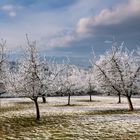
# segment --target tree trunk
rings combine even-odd
[[[90,101],[92,101],[92,95],[90,91]]]
[[[118,94],[119,100],[118,99],[118,104],[121,103],[121,94]]]
[[[68,93],[68,105],[70,105],[70,93]]]
[[[129,97],[128,95],[127,98],[129,106],[129,110],[132,111],[134,110],[133,105],[131,99],[130,95]]]
[[[40,114],[39,107],[37,99],[32,100],[34,101],[36,109],[36,120],[39,120],[40,118]]]
[[[46,97],[44,96],[42,96],[42,102],[45,103],[46,103]]]

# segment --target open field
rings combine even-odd
[[[34,103],[29,99],[12,98],[8,99],[0,99],[0,140],[37,140],[35,139],[42,140],[101,140],[140,140],[140,98],[134,98],[132,99],[135,110],[134,112],[127,111],[128,107],[127,101],[124,97],[121,104],[117,104],[118,97],[105,97],[93,96],[93,101],[89,103],[89,96],[81,96],[77,97],[73,96],[71,99],[71,106],[67,106],[67,97],[48,97],[46,104],[41,103],[41,98],[39,101],[40,110],[41,114],[41,121],[35,121],[35,110]]]

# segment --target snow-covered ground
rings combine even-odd
[[[46,124],[52,126],[51,130],[46,126],[39,126],[32,129],[36,131],[32,133],[32,131],[24,133],[25,132],[20,132],[21,136],[20,138],[25,139],[67,139],[77,139],[75,140],[87,139],[91,140],[98,139],[133,139],[140,139],[140,134],[139,136],[140,128],[140,98],[132,98],[133,105],[136,111],[132,112],[126,111],[128,108],[128,104],[126,98],[122,98],[122,103],[117,105],[118,97],[102,96],[92,96],[93,101],[89,103],[89,96],[72,96],[71,99],[71,106],[66,106],[67,102],[67,97],[47,97],[47,103],[45,104],[41,103],[41,99],[39,99],[39,103],[41,116],[47,116],[46,119],[50,116],[57,116],[56,119],[52,118],[50,119],[58,123]],[[35,115],[35,109],[34,105],[30,99],[26,98],[10,98],[5,99],[1,98],[0,101],[0,107],[2,108],[15,107],[15,105],[22,108],[16,110],[12,109],[7,111],[2,111],[0,114],[0,119],[5,118],[11,118],[17,116],[17,117]],[[35,136],[35,132],[36,132],[36,138],[31,138],[30,135],[31,134]],[[68,116],[62,120],[59,115],[64,116]],[[119,110],[125,110],[125,112],[119,112]],[[14,139],[13,135],[10,139]],[[61,136],[64,135],[66,136]]]

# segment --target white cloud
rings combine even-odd
[[[78,22],[77,29],[77,33],[84,33],[82,34],[86,33],[90,33],[91,30],[92,32],[94,31],[90,29],[96,28],[96,26],[108,25],[119,24],[119,23],[124,21],[128,18],[139,15],[140,11],[140,0],[128,0],[127,3],[122,4],[118,5],[117,6],[112,8],[111,10],[109,9],[103,9],[98,15],[93,17],[79,19],[81,20]]]
[[[8,13],[10,17],[15,17],[16,16],[16,12],[11,11]]]
[[[57,47],[63,47],[81,45],[86,46],[94,44],[93,41],[98,42],[97,40],[94,40],[94,37],[97,37],[96,35],[91,37],[87,36],[87,33],[93,32],[94,29],[98,32],[99,26],[117,24],[121,22],[127,18],[134,15],[139,14],[140,0],[132,0],[127,2],[129,3],[124,3],[117,6],[111,9],[112,10],[106,9],[102,10],[96,17],[95,15],[96,11],[102,2],[102,0],[78,0],[78,2],[64,10],[39,11],[33,11],[30,9],[24,7],[21,16],[12,23],[6,23],[0,26],[1,36],[2,38],[6,39],[9,44],[10,48],[15,48],[19,45],[26,46],[25,34],[28,33],[30,40],[37,40],[41,46],[43,46],[46,50],[51,49]],[[18,9],[19,11],[22,7],[15,5],[5,5],[1,10],[5,11],[9,16],[14,17],[16,16]],[[101,37],[100,34],[106,36],[106,29],[105,33],[97,33],[98,39]],[[89,18],[81,18],[90,16],[91,15],[93,16]],[[77,29],[76,27],[77,21],[78,23]],[[65,33],[65,29],[69,30]],[[105,39],[110,39],[109,37]],[[127,0],[122,0],[125,1]],[[110,34],[113,35],[115,34]]]
[[[89,14],[91,9],[95,8],[98,0],[78,0],[75,4],[69,7],[63,11],[42,11],[34,11],[33,13],[32,9],[25,8],[18,5],[6,4],[8,5],[3,5],[0,9],[4,11],[7,15],[11,17],[15,17],[17,14],[18,10],[23,10],[21,16],[22,14],[22,18],[19,17],[18,21],[13,22],[15,23],[10,23],[10,27],[8,23],[7,23],[0,26],[1,36],[1,37],[6,39],[9,44],[10,48],[14,48],[18,46],[16,45],[26,44],[25,35],[27,33],[28,33],[31,40],[36,40],[40,42],[40,44],[42,44],[48,49],[56,47],[63,47],[68,45],[71,41],[76,40],[76,38],[72,32],[75,30],[75,25],[80,18],[84,16]],[[67,29],[69,33],[63,33],[62,34],[63,30],[65,32],[65,29]],[[83,9],[85,10],[80,10]]]
[[[67,35],[55,38],[53,38],[49,40],[45,41],[47,46],[50,48],[57,47],[64,47],[65,45],[65,47],[71,42],[75,40],[74,36],[72,33],[71,35]]]
[[[5,6],[4,4],[1,8],[1,10],[2,10],[6,13],[11,17],[15,17],[17,15],[17,11],[22,9],[22,7],[17,5],[7,4]]]
[[[14,6],[12,5],[4,5],[0,8],[5,11],[10,11],[14,10]]]

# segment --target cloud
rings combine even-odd
[[[12,5],[3,5],[1,9],[5,11],[12,11],[14,8],[14,6]]]
[[[75,30],[75,38],[66,46],[74,46],[80,50],[80,48],[85,48],[84,51],[89,50],[93,45],[94,50],[98,52],[104,52],[107,48],[111,47],[111,41],[110,41],[109,45],[107,40],[112,40],[113,37],[115,37],[117,41],[121,43],[122,42],[124,41],[126,45],[129,49],[132,49],[137,48],[137,45],[140,45],[140,1],[138,0],[124,0],[124,1],[110,8],[106,8],[101,10],[99,14],[88,17],[82,18],[79,20],[77,26]]]
[[[92,17],[82,18],[80,19],[75,30],[71,34],[71,40],[69,40],[68,43],[66,39],[65,41],[66,36],[64,36],[63,40],[66,43],[61,50],[74,50],[81,53],[84,52],[88,52],[88,54],[91,50],[92,46],[96,53],[102,53],[107,49],[111,48],[111,43],[114,37],[117,42],[120,43],[124,41],[126,46],[130,49],[136,49],[138,44],[139,47],[140,45],[140,1],[138,0],[124,0],[124,1],[120,3],[113,7],[109,8],[102,9],[99,13],[99,14],[91,16]],[[70,49],[65,47],[70,47]]]
[[[19,11],[22,7],[22,12],[19,13],[18,20],[16,17],[14,21],[14,22],[9,21],[9,23],[0,23],[1,37],[2,37],[8,40],[6,41],[11,43],[10,47],[13,48],[11,47],[15,48],[18,45],[23,44],[23,40],[25,43],[25,34],[28,33],[31,39],[31,40],[35,40],[39,41],[42,46],[46,49],[65,47],[69,46],[70,42],[77,38],[74,34],[75,34],[75,23],[76,25],[78,19],[83,15],[87,15],[90,13],[90,9],[94,7],[96,7],[96,2],[100,0],[96,0],[93,2],[92,0],[88,0],[88,4],[86,0],[78,0],[75,2],[71,2],[74,3],[69,5],[71,6],[66,5],[65,9],[61,9],[55,8],[58,10],[48,10],[44,11],[37,9],[39,10],[33,10],[34,8],[23,5],[12,5],[14,4],[7,5],[3,5],[3,9],[8,15],[13,16],[13,17],[17,15],[18,9]],[[34,3],[30,4],[33,5],[37,7],[38,7],[39,6]],[[85,10],[81,11],[79,10],[82,9],[85,8]],[[64,3],[65,0],[63,0]]]
[[[21,10],[22,8],[22,7],[18,5],[6,4],[2,6],[1,5],[1,10],[8,14],[10,17],[15,17],[17,15],[17,11]]]
[[[127,20],[136,16],[140,16],[140,1],[138,0],[128,0],[127,3],[121,4],[112,8],[113,9],[103,9],[98,15],[94,17],[84,18],[80,19],[80,21],[78,23],[76,31],[81,34],[82,33],[87,33],[87,34],[91,32],[93,33],[96,28],[96,27],[103,26],[117,25],[122,23],[123,22],[127,21]]]
[[[50,4],[47,5],[47,1],[44,2],[35,0],[30,1],[26,0],[24,1],[18,1],[14,3],[8,4],[0,4],[3,5],[0,9],[10,16],[15,18],[4,18],[0,23],[1,37],[7,40],[8,45],[11,49],[15,48],[20,45],[26,46],[26,41],[25,36],[26,32],[31,40],[37,40],[38,46],[48,52],[53,51],[53,53],[58,52],[62,54],[69,51],[71,55],[80,55],[84,56],[90,53],[92,46],[96,52],[102,52],[106,50],[107,46],[111,46],[107,40],[111,40],[113,35],[118,40],[125,41],[131,44],[133,42],[132,46],[137,43],[139,43],[135,40],[140,40],[140,5],[140,0],[108,0],[104,1],[100,0],[77,0],[69,3],[68,0],[65,4],[64,1],[58,4],[59,0],[55,3],[54,1],[50,0],[49,1]],[[12,1],[16,0],[9,0]]]
[[[16,16],[16,12],[11,11],[11,12],[8,13],[10,17],[15,17]]]
[[[68,29],[71,30],[66,32],[63,28],[62,27],[62,32],[65,31],[62,35],[60,31],[56,33],[56,37],[55,35],[45,40],[44,38],[43,42],[47,45],[46,46],[51,49],[54,48],[55,50],[68,51],[72,50],[78,53],[90,53],[91,49],[92,46],[96,52],[103,52],[111,47],[111,43],[113,38],[115,37],[117,41],[121,43],[121,42],[125,41],[129,49],[133,49],[137,47],[136,46],[140,44],[140,14],[140,1],[138,0],[124,0],[124,1],[111,8],[102,9],[99,13],[99,14],[95,15],[92,13],[93,16],[92,16],[88,18],[81,18],[78,23],[76,28],[74,29]],[[84,1],[79,5],[71,7],[70,11],[71,14],[73,9],[79,9],[78,11],[84,7]],[[86,16],[90,14],[89,12],[92,4],[91,2],[90,5],[88,4],[90,8],[85,10],[88,10],[87,14],[81,14]],[[78,15],[81,13],[77,13]],[[70,17],[73,18],[73,16]],[[109,40],[111,41],[106,41]]]

